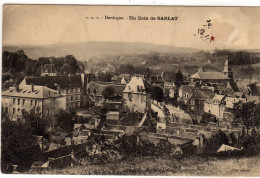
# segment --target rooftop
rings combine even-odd
[[[123,92],[127,92],[127,93],[131,92],[135,93],[140,92],[141,89],[145,90],[144,82],[142,77],[132,77],[132,79],[130,81],[126,86]]]
[[[113,87],[116,95],[121,95],[123,91],[124,90],[126,85],[124,84],[119,84],[104,82],[95,82],[93,81],[89,83],[88,87],[90,91],[90,94],[93,94],[94,90],[96,91],[96,96],[102,96],[102,92],[104,91],[106,87],[110,86]]]
[[[15,97],[30,98],[49,98],[60,97],[64,96],[62,94],[58,94],[58,92],[47,87],[43,86],[34,86],[34,88],[32,92],[32,88],[29,84],[29,86],[26,86],[17,90],[15,88],[11,88],[8,90],[2,92],[2,96],[11,96]]]
[[[231,79],[222,73],[220,72],[198,72],[196,73],[195,74],[191,76],[191,78],[196,79],[203,79],[218,80],[227,80]]]
[[[26,85],[30,85],[32,83],[37,86],[46,86],[52,89],[57,89],[58,85],[59,87],[60,85],[61,89],[67,88],[78,87],[78,88],[82,87],[82,84],[81,75],[65,75],[61,76],[50,76],[32,77],[26,77],[24,80]]]

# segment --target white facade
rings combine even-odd
[[[128,84],[126,86],[123,92],[124,106],[129,110],[134,112],[137,111],[143,113],[145,112],[146,108],[147,95],[146,92],[144,84],[143,79],[142,77],[132,77],[132,78]]]
[[[61,94],[57,93],[57,91],[50,89],[46,87],[38,86],[33,86],[33,88],[28,87],[24,88],[14,89],[16,88],[10,88],[10,89],[3,92],[2,93],[2,111],[3,111],[7,112],[11,119],[14,120],[21,118],[23,110],[28,112],[32,110],[33,109],[39,113],[42,117],[52,117],[58,110],[62,109],[66,110],[66,97]]]

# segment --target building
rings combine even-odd
[[[223,116],[225,108],[224,97],[225,99],[224,95],[217,95],[217,94],[212,98],[210,98],[204,102],[204,112],[209,113],[217,117],[218,118],[223,119]]]
[[[137,111],[143,113],[146,111],[147,105],[148,96],[146,92],[145,84],[144,83],[144,79],[141,77],[132,77],[132,78],[128,84],[126,85],[124,90],[123,91],[123,99],[125,103],[124,102],[124,107],[128,109],[126,110],[133,111]]]
[[[118,99],[122,98],[122,94],[124,89],[126,85],[125,84],[117,83],[113,83],[97,81],[91,81],[87,86],[87,93],[96,104],[98,104],[103,98],[103,94],[102,94],[106,87],[113,87],[114,91],[114,98],[118,98]]]
[[[117,111],[109,111],[108,113],[107,111],[106,124],[109,125],[117,125],[119,121],[119,112]]]
[[[184,104],[188,104],[189,98],[191,97],[193,89],[193,87],[189,85],[183,85],[179,88],[178,95],[178,100],[179,102],[183,102]]]
[[[151,84],[155,84],[159,85],[163,87],[164,83],[163,77],[160,75],[149,75],[148,80],[149,83]]]
[[[233,78],[233,73],[230,66],[229,67],[228,60],[227,60],[225,64],[223,72],[211,72],[213,71],[207,72],[203,71],[202,67],[199,68],[198,72],[191,76],[191,81],[197,83],[201,84],[210,83],[222,83],[226,84],[232,80]]]
[[[164,90],[163,88],[165,96],[171,98],[171,99],[176,98],[176,94],[177,88],[174,83],[170,82],[164,82]]]
[[[57,72],[54,66],[54,64],[45,64],[41,69],[41,76],[57,76]]]
[[[24,88],[19,88],[18,86],[15,88],[11,88],[8,90],[2,92],[2,111],[4,111],[8,113],[10,117],[11,118],[16,121],[22,119],[22,111],[26,111],[29,112],[32,110],[39,113],[41,117],[46,118],[48,118],[53,117],[56,112],[61,109],[66,109],[66,97],[62,94],[56,91],[44,86],[34,86],[33,84],[28,86],[29,85],[22,87]]]
[[[201,84],[210,83],[225,83],[225,84],[229,82],[230,80],[230,78],[222,73],[220,72],[203,72],[202,67],[200,67],[198,71],[198,72],[191,76],[191,81],[197,83]]]
[[[111,82],[116,83],[120,83],[124,84],[129,83],[130,79],[131,79],[131,75],[129,74],[121,74],[118,76],[114,76],[111,78]]]
[[[229,115],[230,117],[233,113],[233,109],[237,103],[246,103],[247,101],[247,100],[243,94],[238,95],[234,96],[221,95],[215,94],[215,95],[213,98],[211,94],[209,98],[209,99],[204,102],[204,112],[206,112],[216,116],[216,117],[221,119],[225,118],[226,121],[228,119],[223,115]],[[229,118],[228,120],[230,120]]]
[[[55,76],[51,76],[31,77],[25,77],[23,81],[21,82],[19,87],[22,88],[28,86],[32,84],[35,86],[44,86],[60,92],[65,95],[66,95],[66,107],[69,108],[77,108],[84,107],[86,104],[84,99],[84,95],[86,95],[86,91],[85,90],[86,84],[88,81],[88,76],[85,74],[78,74],[74,75],[68,74],[70,75]]]
[[[213,95],[215,94],[211,91],[213,90],[193,89],[192,92],[192,94],[190,98],[189,97],[188,108],[193,111],[197,110],[202,111],[204,110],[204,102],[209,98],[210,98],[211,95]]]

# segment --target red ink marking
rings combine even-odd
[[[215,37],[213,36],[211,36],[210,41],[214,41],[215,39]]]

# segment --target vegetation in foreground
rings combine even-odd
[[[122,161],[115,162],[106,164],[82,166],[74,166],[66,168],[60,169],[33,169],[26,173],[33,174],[71,174],[98,175],[173,175],[178,176],[176,175],[195,176],[260,176],[260,154],[252,157],[230,158],[225,158],[209,156],[210,157],[194,156],[190,156],[179,159],[171,157],[164,158],[148,157],[136,157],[128,158]]]

